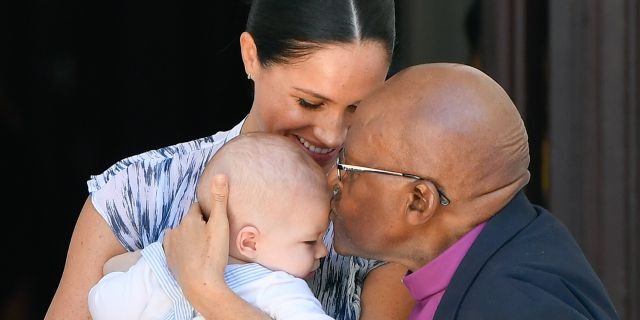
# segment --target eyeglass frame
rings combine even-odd
[[[353,165],[349,165],[341,162],[340,158],[344,159],[345,148],[342,148],[339,152],[336,158],[336,166],[338,179],[341,183],[342,181],[341,171],[359,173],[375,173],[393,176],[403,177],[417,180],[421,180],[428,181],[434,184],[438,193],[440,200],[440,205],[446,206],[450,204],[451,202],[441,189],[433,180],[422,177],[417,175],[381,169],[362,166]]]

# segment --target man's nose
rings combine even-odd
[[[337,186],[339,182],[336,164],[334,163],[331,167],[327,173],[327,181],[330,191],[333,191],[336,186]]]

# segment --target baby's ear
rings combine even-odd
[[[257,247],[256,245],[260,235],[259,231],[256,227],[252,226],[245,226],[240,229],[236,238],[236,248],[238,249],[239,253],[253,261],[257,256]]]

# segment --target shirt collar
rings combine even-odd
[[[225,143],[226,143],[230,140],[238,136],[240,133],[244,123],[246,120],[248,116],[245,116],[242,121],[235,126],[230,130],[228,131],[227,136],[225,139]]]
[[[423,300],[446,289],[452,278],[458,266],[475,240],[482,230],[486,223],[485,221],[474,228],[433,260],[421,268],[412,273],[408,273],[403,279],[403,282],[408,289],[412,297],[417,301]]]

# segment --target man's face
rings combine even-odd
[[[353,255],[377,259],[383,259],[391,254],[396,243],[406,237],[406,227],[402,219],[403,205],[401,195],[406,188],[410,187],[411,179],[367,172],[360,173],[341,171],[338,177],[337,168],[330,173],[329,180],[330,185],[338,187],[337,192],[332,200],[332,217],[334,228],[334,246],[337,252],[344,255]],[[375,138],[371,128],[356,123],[351,128],[348,134],[343,155],[339,161],[345,164],[369,167],[388,170],[401,171],[402,168],[397,168],[389,156],[389,146],[380,145],[380,139]]]

